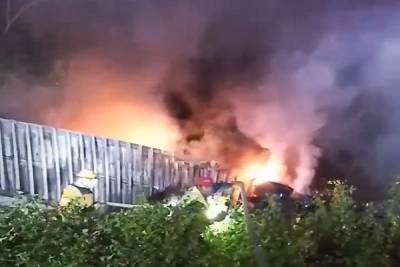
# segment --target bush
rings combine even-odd
[[[228,223],[220,223],[223,227],[219,230],[208,222],[200,205],[194,204],[184,207],[176,207],[172,208],[157,204],[153,205],[148,204],[122,212],[108,214],[100,216],[90,209],[80,209],[73,205],[65,209],[45,209],[36,201],[30,201],[0,210],[0,266],[182,266],[257,266],[246,225],[246,220],[242,210],[238,209],[230,212]],[[400,215],[399,211],[400,197],[400,185],[393,185],[390,199],[382,206],[370,203],[355,203],[352,198],[353,188],[341,183],[333,183],[328,200],[316,194],[308,207],[289,213],[283,213],[281,203],[270,198],[265,209],[252,214],[250,218],[255,227],[257,245],[266,261],[263,266],[397,266],[400,261]]]

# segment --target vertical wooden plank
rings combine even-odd
[[[160,187],[164,190],[166,186],[165,175],[166,177],[166,171],[165,156],[163,152],[160,152],[158,162],[159,167],[158,174],[158,178],[160,185]]]
[[[68,151],[69,149],[67,145],[67,137],[68,133],[64,130],[57,130],[56,133],[56,137],[58,146],[59,166],[60,172],[59,170],[61,180],[60,181],[60,186],[61,192],[69,183],[70,185],[70,177],[68,163]]]
[[[40,126],[39,131],[40,144],[41,162],[42,175],[43,183],[43,196],[42,196],[45,200],[49,200],[48,183],[47,170],[46,157],[46,153],[44,139],[44,130],[42,126]]]
[[[170,163],[170,159],[169,155],[165,154],[164,153],[163,161],[164,165],[163,178],[163,186],[166,187],[170,186],[171,184],[171,180]]]
[[[174,186],[173,184],[172,167],[172,159],[170,155],[168,155],[167,159],[166,157],[167,172],[167,176],[166,176],[168,183],[168,185]]]
[[[15,126],[16,126],[15,131],[16,131],[15,136],[16,134],[17,145],[18,159],[20,182],[20,191],[23,192],[29,192],[28,168],[27,163],[27,151],[26,144],[25,131],[25,127],[24,123],[17,122]]]
[[[110,185],[109,168],[109,161],[108,144],[107,139],[104,138],[103,141],[104,145],[105,157],[104,163],[105,169],[105,183],[106,191],[105,196],[106,194],[106,198],[105,202],[107,202],[111,200],[110,197]]]
[[[102,179],[101,183],[102,187],[99,187],[99,195],[101,195],[103,203],[107,201],[106,194],[107,194],[106,189],[106,182],[107,184],[106,177],[106,165],[109,163],[106,163],[106,148],[104,145],[103,139],[99,138],[96,138],[97,142],[98,155],[97,158],[98,164],[99,162],[98,170],[102,175],[101,174]]]
[[[194,184],[194,164],[190,163],[192,162],[187,162],[187,182],[189,186],[193,186]]]
[[[181,187],[182,185],[180,180],[179,167],[180,169],[179,162],[174,159],[173,164],[173,179],[174,185]]]
[[[154,189],[160,190],[158,183],[156,174],[157,172],[157,167],[158,169],[157,162],[158,153],[157,149],[152,149],[152,158],[153,158],[151,166],[152,166],[151,175],[151,187],[150,187],[152,191],[151,192],[152,194]]]
[[[78,142],[79,156],[78,156],[80,160],[80,168],[78,169],[84,169],[88,166],[85,166],[85,161],[84,146],[83,135],[80,133],[79,132],[78,138]]]
[[[157,149],[154,149],[153,152],[153,187],[157,188],[157,190],[162,190],[164,189],[163,178],[163,171],[164,167],[163,162],[161,151]]]
[[[187,188],[188,187],[185,182],[185,168],[184,164],[180,159],[178,162],[178,178],[181,185],[185,188]]]
[[[133,152],[132,155],[133,167],[132,188],[132,203],[137,198],[137,194],[139,191],[143,191],[143,184],[142,179],[143,181],[143,174],[144,172],[143,167],[142,146],[136,144],[132,144],[132,148]]]
[[[99,190],[101,175],[98,170],[97,162],[96,139],[94,136],[91,136],[90,141],[92,157],[93,166],[93,170],[96,174],[97,176],[98,182],[95,187],[93,191],[94,191],[95,199],[96,201],[100,201],[101,203],[101,199],[99,195]]]
[[[28,171],[29,189],[29,193],[34,196],[35,192],[34,173],[33,167],[32,150],[31,138],[30,133],[30,129],[29,124],[26,124],[25,127],[25,132],[27,148],[27,161]]]
[[[4,134],[3,127],[4,121],[2,120],[0,120],[0,188],[3,190],[7,189],[6,188],[5,168],[4,163],[3,144],[3,138]]]
[[[181,167],[182,165],[181,171],[181,175],[182,183],[184,187],[190,187],[191,185],[188,178],[188,165],[187,163],[182,161],[181,163],[180,161]]]
[[[151,189],[154,185],[154,152],[153,148],[147,148],[149,149],[148,153],[148,157],[147,172],[148,176],[146,184],[147,184],[147,188]],[[149,193],[151,192],[150,190]]]
[[[58,182],[56,173],[57,171],[56,166],[56,162],[54,148],[53,132],[53,128],[49,127],[42,127],[43,137],[44,156],[46,169],[47,182],[48,196],[48,200],[54,201],[59,199],[57,191],[57,184]]]
[[[117,149],[115,146],[115,140],[109,139],[108,138],[107,145],[108,145],[107,150],[108,156],[109,176],[109,186],[110,192],[109,190],[110,200],[112,202],[117,202],[117,171],[116,160],[117,162],[115,150]]]
[[[183,168],[182,163],[181,161],[177,161],[177,176],[178,184],[179,184],[183,187],[185,188],[185,185],[183,179]]]
[[[170,184],[175,187],[178,185],[175,182],[175,164],[174,157],[172,156],[170,156],[168,160],[169,164],[169,170]]]
[[[177,164],[174,159],[175,158],[171,157],[169,163],[170,161],[170,171],[171,183],[174,187],[179,186],[177,182]]]
[[[152,182],[154,173],[153,172],[154,168],[153,167],[154,162],[153,161],[153,150],[152,148],[143,146],[142,156],[143,162],[143,171],[144,169],[143,176],[143,187],[145,190],[145,194],[148,195],[153,185]]]
[[[96,186],[94,191],[95,195],[95,199],[101,203],[105,203],[107,201],[106,197],[106,178],[105,171],[106,167],[105,166],[106,150],[105,143],[103,138],[93,137],[92,140],[92,147],[94,170],[96,173],[98,178],[98,182]]]
[[[76,176],[76,175],[82,168],[83,167],[81,163],[81,156],[80,138],[78,133],[71,132],[70,137],[71,135],[71,146],[72,162],[73,178],[75,182]]]
[[[80,142],[81,149],[80,153],[81,161],[82,168],[84,168],[88,170],[91,170],[95,172],[95,165],[93,161],[93,157],[95,153],[93,151],[93,147],[92,140],[95,137],[86,135],[82,135]]]
[[[200,176],[204,176],[204,171],[201,165],[198,165],[198,175]]]
[[[210,174],[214,181],[215,182],[217,182],[218,178],[218,166],[216,162],[213,161],[209,163]]]
[[[160,165],[161,171],[160,169],[161,181],[161,185],[164,190],[168,185],[167,182],[167,170],[166,157],[165,153],[162,152],[160,155]]]
[[[180,177],[182,185],[186,188],[186,187],[190,187],[190,183],[189,185],[188,182],[187,176],[188,176],[187,170],[187,166],[186,162],[180,161],[179,163],[181,167],[180,170]]]
[[[44,188],[43,183],[42,159],[41,157],[42,155],[41,151],[40,132],[40,126],[31,124],[30,127],[31,144],[32,150],[32,157],[33,175],[35,194],[39,194],[37,195],[41,196],[44,194],[43,189]]]
[[[195,164],[194,167],[194,171],[193,169],[194,175],[195,177],[200,176],[200,169],[198,164]]]
[[[142,169],[143,171],[141,179],[141,186],[143,191],[145,187],[146,187],[148,178],[149,177],[148,172],[149,171],[148,164],[148,154],[149,152],[147,147],[146,146],[142,146]]]
[[[116,175],[116,196],[118,201],[121,201],[121,158],[120,160],[121,151],[120,142],[116,140],[114,140],[114,160]]]
[[[13,177],[16,191],[17,190],[21,190],[20,179],[19,164],[18,149],[17,145],[16,126],[16,122],[14,121],[12,121],[12,137],[13,157],[14,175]]]
[[[72,184],[74,181],[74,177],[72,161],[72,155],[71,134],[70,132],[66,132],[67,142],[67,147],[66,145],[67,153],[67,160],[69,180],[69,184]]]
[[[56,195],[57,199],[60,199],[61,195],[61,189],[62,187],[61,182],[60,163],[59,144],[58,146],[57,130],[54,128],[52,128],[52,145],[54,153],[55,172],[56,178]]]
[[[120,158],[121,170],[120,174],[121,178],[121,199],[122,203],[127,203],[127,197],[129,189],[128,187],[129,179],[130,159],[131,158],[130,153],[130,145],[125,142],[120,142]]]
[[[97,161],[96,144],[96,140],[94,136],[91,136],[91,143],[92,159],[93,167],[93,171],[97,173]]]
[[[15,170],[14,162],[13,158],[14,158],[12,134],[13,123],[12,121],[8,121],[3,125],[4,137],[4,143],[3,141],[4,149],[5,173],[6,178],[5,180],[6,190],[9,192],[15,192],[15,181],[14,176]]]
[[[138,145],[133,145],[135,146],[134,153],[134,157],[133,162],[134,160],[134,181],[133,179],[134,186],[142,186],[143,172],[144,172],[143,167],[143,161],[142,150],[142,146]]]
[[[134,171],[134,154],[133,156],[134,151],[132,145],[130,144],[128,144],[128,148],[129,152],[126,159],[128,163],[127,182],[128,182],[127,187],[126,199],[126,203],[131,204],[133,203],[133,191]]]

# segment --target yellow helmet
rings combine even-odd
[[[92,179],[96,179],[97,176],[95,172],[88,170],[84,169],[80,171],[77,175],[77,177],[81,178]]]

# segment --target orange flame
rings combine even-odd
[[[276,158],[271,158],[264,162],[250,162],[240,171],[239,176],[241,180],[245,180],[246,182],[250,179],[252,180],[252,184],[255,185],[261,184],[265,182],[271,181],[275,182],[284,183],[284,176],[286,168],[282,161]]]

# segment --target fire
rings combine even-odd
[[[286,184],[301,192],[306,191],[311,182],[319,153],[310,143],[312,134],[307,131],[308,127],[303,124],[296,126],[289,113],[286,117],[287,106],[270,107],[265,113],[265,104],[251,105],[258,102],[254,99],[244,99],[239,93],[232,98],[242,100],[234,104],[233,115],[230,108],[210,106],[210,114],[203,112],[202,106],[195,103],[192,108],[196,116],[184,124],[194,128],[193,132],[203,132],[196,129],[204,130],[204,137],[189,144],[182,142],[182,137],[186,137],[187,132],[182,130],[182,122],[171,114],[170,109],[165,106],[165,90],[160,85],[165,73],[162,67],[146,68],[132,73],[112,65],[107,60],[91,55],[85,55],[73,59],[66,79],[63,84],[63,90],[57,94],[57,99],[52,95],[42,95],[40,103],[54,106],[53,102],[57,100],[58,105],[45,114],[44,123],[58,127],[121,140],[170,151],[189,160],[216,160],[224,168],[229,169],[229,177],[243,181],[248,186],[261,184],[270,181]],[[256,118],[261,123],[254,123],[248,118]],[[262,152],[257,148],[266,148]],[[219,97],[230,97],[223,94]]]
[[[240,179],[250,183],[249,179],[251,179],[252,185],[256,185],[261,184],[268,181],[284,183],[284,179],[286,167],[282,161],[276,158],[271,158],[263,162],[251,162],[245,166],[239,175]]]

